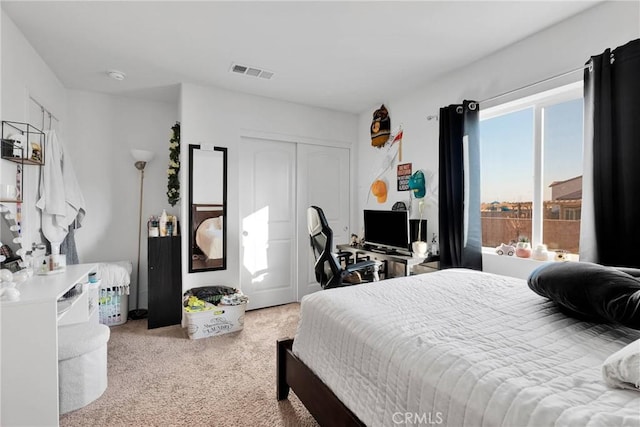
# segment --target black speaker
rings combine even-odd
[[[422,241],[427,242],[427,219],[420,220],[416,219],[410,219],[410,243],[418,240]],[[421,231],[421,235],[418,239],[418,227],[420,221],[422,222]]]
[[[12,140],[6,139],[2,139],[1,142],[1,156],[4,158],[9,158],[14,157],[14,141]]]

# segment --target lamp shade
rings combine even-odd
[[[138,149],[131,149],[131,154],[135,161],[148,162],[152,160],[155,155],[155,153],[150,151]]]

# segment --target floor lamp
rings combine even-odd
[[[134,165],[140,172],[140,197],[139,201],[138,232],[138,248],[136,270],[136,309],[129,312],[129,318],[136,320],[146,318],[148,314],[147,309],[140,309],[139,301],[140,295],[140,263],[141,241],[142,219],[143,195],[144,169],[147,163],[153,159],[154,153],[149,151],[136,149],[131,149],[131,154],[135,161]]]

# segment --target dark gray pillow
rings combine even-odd
[[[532,272],[528,279],[528,285],[535,292],[554,301],[568,315],[584,320],[602,323],[618,323],[631,328],[640,329],[640,280],[619,269],[586,262],[557,262],[542,265]]]
[[[636,278],[640,278],[640,269],[636,268],[626,267],[610,267],[612,268],[621,271],[630,275]]]

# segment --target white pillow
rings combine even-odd
[[[608,385],[612,387],[640,391],[640,338],[618,351],[607,358],[603,364],[602,369],[603,378]]]

